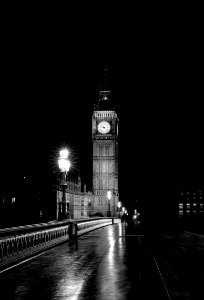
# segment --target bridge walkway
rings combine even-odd
[[[54,247],[5,270],[0,273],[1,300],[18,299],[64,299],[90,299],[111,300],[115,299],[119,300],[132,299],[172,299],[169,293],[168,286],[163,275],[161,267],[149,246],[148,241],[139,226],[130,226],[126,223],[119,223],[106,226]],[[181,296],[183,292],[180,287],[180,299],[189,299]]]

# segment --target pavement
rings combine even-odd
[[[148,238],[140,227],[134,224],[128,224],[124,222],[110,225],[101,228],[90,232],[75,239],[62,244],[42,253],[0,273],[0,280],[1,300],[20,299],[46,299],[50,300],[55,299],[69,299],[73,300],[80,299],[112,300],[139,299],[191,299],[187,291],[180,285],[177,277],[172,273],[168,272],[168,276],[165,274],[167,270],[166,265],[161,263],[152,251]],[[169,282],[171,282],[171,291],[169,288]],[[171,293],[173,289],[175,293]]]

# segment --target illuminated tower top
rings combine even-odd
[[[104,70],[103,77],[101,83],[100,90],[103,91],[110,91],[111,87],[110,89],[110,67],[109,69],[106,65],[104,68]]]
[[[108,67],[106,66],[104,69],[103,79],[101,84],[100,87],[99,95],[98,100],[94,107],[94,110],[114,110],[115,108],[113,103],[111,99],[110,79],[110,71]]]

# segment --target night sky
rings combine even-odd
[[[1,177],[9,176],[13,181],[22,176],[33,176],[41,182],[49,181],[49,176],[56,171],[57,157],[60,147],[67,145],[72,153],[73,165],[72,174],[81,173],[82,179],[91,190],[92,176],[92,159],[91,118],[94,104],[97,100],[104,66],[109,65],[112,99],[116,104],[120,122],[119,151],[119,184],[121,200],[128,203],[136,199],[146,199],[161,202],[166,197],[171,201],[172,191],[188,188],[203,188],[203,169],[204,165],[203,152],[203,50],[199,20],[188,22],[162,18],[162,23],[157,21],[153,22],[137,21],[134,25],[130,20],[126,23],[111,23],[111,14],[101,26],[96,26],[103,21],[100,17],[98,23],[85,23],[55,24],[27,18],[14,24],[8,21],[4,28],[1,64]]]

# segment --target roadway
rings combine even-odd
[[[152,241],[143,231],[141,227],[134,224],[120,223],[111,225],[92,231],[73,240],[69,241],[37,255],[34,257],[17,265],[0,272],[0,278],[1,300],[18,299],[46,299],[50,300],[55,299],[88,299],[111,300],[115,299],[119,300],[132,299],[191,299],[196,300],[200,298],[191,298],[192,291],[189,289],[171,266],[167,256],[159,254],[159,247],[155,246],[151,246]],[[162,236],[160,240],[164,240]]]

